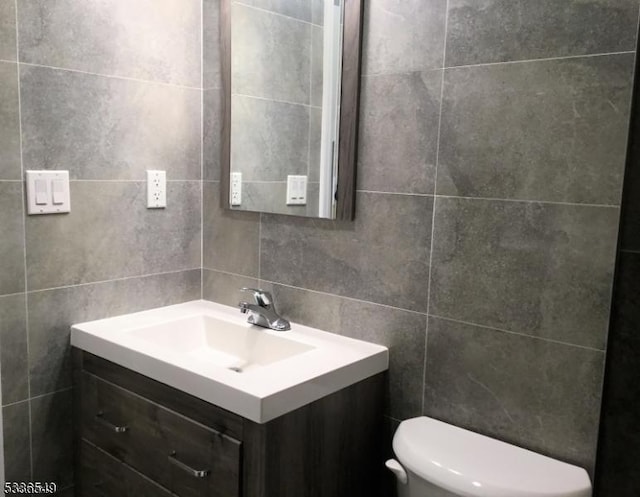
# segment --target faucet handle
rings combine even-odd
[[[262,307],[266,307],[272,304],[273,299],[270,292],[259,289],[243,287],[240,291],[252,294],[256,303]]]

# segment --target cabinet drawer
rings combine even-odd
[[[78,496],[83,497],[171,497],[171,493],[96,447],[82,440],[79,447],[79,477]]]
[[[241,443],[235,439],[199,424],[148,400],[100,379],[86,372],[81,372],[81,437],[107,452],[181,497],[238,497],[241,471]]]

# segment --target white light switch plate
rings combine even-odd
[[[306,205],[307,185],[307,175],[287,175],[287,182],[286,205]]]
[[[147,208],[165,208],[167,204],[166,197],[167,188],[166,185],[166,171],[156,170],[147,170]]]
[[[52,214],[66,213],[70,212],[70,203],[69,172],[64,170],[27,170],[26,175],[27,205],[27,211],[29,215]]]
[[[230,202],[231,206],[240,206],[242,201],[242,172],[231,172],[230,198]]]

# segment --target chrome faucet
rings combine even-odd
[[[259,289],[249,288],[241,288],[242,292],[252,293],[255,303],[251,303],[242,301],[238,304],[242,314],[248,313],[248,323],[279,331],[283,331],[290,330],[290,323],[279,315],[275,307],[271,293]]]

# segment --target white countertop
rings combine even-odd
[[[201,300],[74,325],[71,331],[71,345],[190,394],[256,422],[264,423],[337,391],[388,369],[388,351],[385,347],[292,323],[290,331],[279,332],[253,326],[247,323],[238,309]],[[139,331],[144,328],[147,337],[156,329],[171,330],[171,322],[182,322],[198,316],[206,316],[208,320],[224,327],[228,325],[231,333],[239,327],[246,328],[255,336],[255,331],[306,345],[309,349],[297,355],[239,373],[215,364],[203,357],[185,354],[180,346],[170,347],[163,343],[159,333],[157,342],[139,339]],[[177,328],[170,333],[180,334],[186,332]]]

